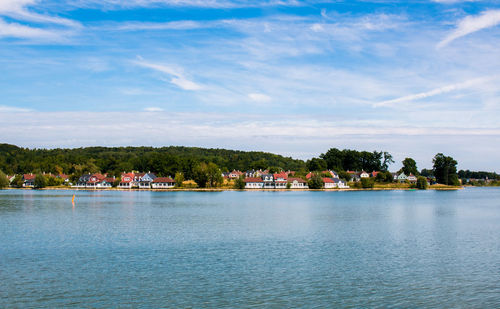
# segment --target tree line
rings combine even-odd
[[[385,151],[362,151],[332,148],[317,157],[306,161],[264,152],[250,151],[242,151],[175,146],[163,147],[90,147],[70,149],[29,149],[7,144],[0,144],[0,170],[8,174],[47,173],[72,175],[74,181],[81,175],[87,173],[105,173],[118,178],[125,171],[149,171],[161,176],[175,176],[176,182],[182,175],[182,179],[192,179],[201,186],[216,186],[222,183],[221,171],[260,169],[268,169],[271,173],[283,170],[294,170],[299,178],[310,171],[336,170],[341,178],[349,180],[350,175],[345,171],[380,171],[377,181],[391,182],[393,175],[387,171],[394,161],[392,155]],[[432,170],[423,170],[419,174],[415,160],[406,157],[402,162],[403,166],[399,172],[404,172],[407,176],[411,173],[417,176],[434,177],[438,183],[454,185],[458,184],[457,161],[440,153],[434,157]]]

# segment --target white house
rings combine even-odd
[[[335,188],[336,187],[336,183],[334,182],[332,178],[323,178],[324,184],[324,188],[327,189]]]
[[[411,183],[416,183],[417,181],[417,177],[411,173],[410,174],[407,178],[407,180]]]
[[[154,179],[151,184],[151,188],[156,189],[165,189],[172,188],[175,186],[175,182],[172,178],[168,177],[158,177]]]
[[[290,188],[295,189],[307,189],[308,187],[307,182],[304,180],[300,178],[288,178],[288,183],[290,183]]]
[[[264,185],[262,178],[258,177],[247,177],[249,178],[245,178],[245,188],[248,189],[262,189]]]
[[[400,183],[402,183],[406,182],[407,178],[407,177],[404,173],[403,171],[402,173],[401,173],[396,176],[395,175],[395,180]]]
[[[336,187],[341,189],[348,188],[350,187],[342,180],[338,178],[334,178],[331,180],[333,180],[335,184],[335,188]]]
[[[146,189],[151,188],[151,183],[157,178],[155,174],[149,172],[147,173],[146,173],[140,178],[138,183],[139,185],[139,189]]]
[[[362,171],[359,175],[360,178],[368,178],[370,177],[369,173],[368,173],[364,171]]]

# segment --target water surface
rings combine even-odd
[[[294,192],[111,192],[77,191],[75,207],[71,203],[72,191],[0,190],[0,308],[34,307],[38,308],[77,307],[107,308],[112,307],[190,307],[194,308],[209,307],[359,307],[500,308],[500,190],[492,188],[471,188],[457,191]]]

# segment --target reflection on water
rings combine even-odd
[[[359,192],[122,192],[0,190],[0,307],[32,307],[43,308],[66,307],[207,307],[455,307],[500,308],[500,283],[497,278],[500,271],[500,189],[467,189],[454,192],[417,191]],[[70,202],[76,193],[74,206]]]

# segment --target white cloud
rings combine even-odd
[[[0,0],[0,15],[8,16],[15,19],[41,23],[46,23],[57,24],[66,26],[71,27],[81,27],[80,23],[69,19],[45,15],[40,14],[29,11],[26,7],[37,5],[39,1],[31,0]]]
[[[63,39],[65,34],[57,30],[48,30],[39,28],[35,28],[16,23],[8,23],[1,19],[0,20],[0,37],[11,37],[27,39],[41,39],[57,41]]]
[[[143,109],[145,110],[143,111],[150,112],[160,112],[164,111],[164,109],[157,107],[148,107]]]
[[[171,76],[169,82],[177,86],[182,89],[194,91],[203,89],[202,86],[186,78],[183,73],[183,69],[176,68],[162,64],[159,64],[143,61],[141,57],[140,59],[133,62],[137,65],[157,71],[164,73]]]
[[[459,22],[455,30],[442,40],[438,43],[437,48],[441,48],[447,45],[453,41],[459,38],[478,31],[487,28],[493,27],[500,24],[500,10],[489,10],[484,12],[477,16],[468,16],[461,20]]]
[[[7,106],[3,105],[0,105],[0,112],[3,113],[9,113],[26,112],[30,112],[33,110],[29,109],[16,107]]]
[[[324,29],[321,24],[316,23],[314,24],[309,28],[315,32],[325,31],[324,30]]]
[[[484,77],[472,79],[468,80],[464,82],[453,84],[441,87],[428,91],[401,97],[399,98],[384,101],[374,104],[375,107],[386,106],[395,105],[393,104],[408,102],[435,96],[442,94],[447,93],[454,91],[465,89],[482,84],[497,78],[499,76],[490,76],[488,77]]]
[[[253,101],[261,103],[266,103],[271,101],[272,100],[271,97],[265,94],[259,93],[251,93],[247,96]]]

